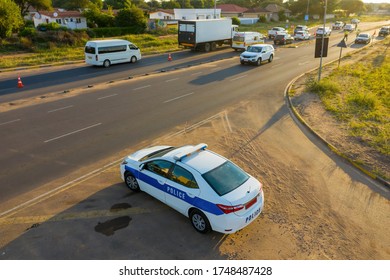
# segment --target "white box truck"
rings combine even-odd
[[[232,24],[232,20],[229,18],[225,18],[221,19],[193,20],[178,20],[178,44],[187,48],[190,48],[194,50],[203,50],[207,52],[211,50],[211,51],[216,49],[217,45],[220,46],[224,44],[227,44],[231,46],[233,36],[238,30],[238,26]]]

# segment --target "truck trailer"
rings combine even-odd
[[[194,50],[212,51],[216,49],[217,45],[220,46],[224,44],[227,44],[231,46],[233,36],[238,30],[238,26],[232,24],[232,20],[229,18],[225,18],[221,19],[193,20],[178,20],[178,42],[179,46],[183,46],[186,48],[190,48]]]

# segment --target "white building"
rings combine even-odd
[[[203,19],[207,19],[220,18],[221,16],[221,9],[174,9],[174,16],[176,20],[190,20]]]
[[[52,12],[44,11],[40,11],[36,13],[33,18],[34,24],[36,28],[39,24],[55,22],[61,25],[70,29],[82,29],[87,28],[87,22],[85,17],[83,17],[79,11],[72,11],[56,10]]]
[[[168,20],[173,20],[175,18],[174,11],[172,10],[166,10],[160,9],[153,12],[150,12],[149,17],[151,19]]]

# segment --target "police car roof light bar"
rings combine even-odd
[[[174,159],[178,161],[180,161],[185,158],[190,156],[203,150],[206,150],[208,146],[207,144],[203,143],[202,143],[195,146],[189,148],[189,149],[177,154],[178,155],[174,155]]]

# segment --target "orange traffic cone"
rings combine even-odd
[[[18,77],[18,86],[17,84],[18,88],[23,88],[24,86],[21,80],[20,75]]]
[[[168,55],[168,61],[172,61],[172,57],[170,53]]]

